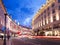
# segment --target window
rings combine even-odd
[[[40,14],[43,15],[43,14],[44,13]]]
[[[46,18],[45,21],[45,26],[47,23],[46,22]]]
[[[46,13],[46,10],[43,12]]]
[[[52,6],[53,8],[55,5],[55,3],[53,3]]]
[[[48,1],[50,0],[46,0]]]
[[[46,9],[49,10],[49,7]]]
[[[53,19],[53,21],[56,21],[56,16],[54,14]]]
[[[60,7],[59,5],[59,9],[60,11]]]
[[[42,18],[42,26],[43,24],[43,16]]]
[[[60,0],[58,0],[58,3],[60,3]]]
[[[44,15],[44,18],[46,18],[46,15]]]
[[[50,17],[48,17],[48,23],[50,23]]]
[[[50,12],[48,12],[48,17],[50,14]]]
[[[59,21],[60,19],[60,12],[59,14]]]
[[[53,8],[52,13],[55,13],[55,9],[54,10]]]

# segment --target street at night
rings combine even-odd
[[[0,0],[0,45],[60,45],[60,0]]]
[[[38,38],[40,39],[36,38],[37,39],[33,38],[24,37],[22,38],[17,37],[15,38],[11,38],[11,42],[10,40],[11,45],[60,45],[60,39],[55,39],[57,40],[53,39],[51,39],[47,38],[49,39],[45,38]]]

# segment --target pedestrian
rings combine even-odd
[[[8,41],[10,38],[10,36],[8,34],[7,37]]]

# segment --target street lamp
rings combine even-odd
[[[5,15],[5,24],[4,35],[4,40],[3,45],[6,45],[6,19],[7,13],[3,15]]]
[[[19,26],[19,21],[18,24]]]

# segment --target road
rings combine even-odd
[[[0,38],[0,45],[3,45],[4,41],[4,40]],[[6,44],[8,45],[9,43],[8,42],[10,41],[6,40]]]
[[[42,38],[41,37],[39,38],[26,38],[28,37],[21,38],[17,37],[14,37],[10,38],[9,42],[8,40],[6,41],[7,45],[60,45],[60,39],[59,38],[57,39],[53,38],[55,39],[51,38],[44,38],[46,37]],[[3,45],[3,41],[4,40],[0,39],[0,45]]]
[[[3,41],[4,40],[0,39],[0,45],[3,45]]]
[[[48,39],[41,38],[37,39],[33,38],[35,39],[31,38],[29,38],[23,37],[25,38],[20,38],[16,37],[18,38],[12,38],[11,41],[11,45],[60,45],[60,40]]]

